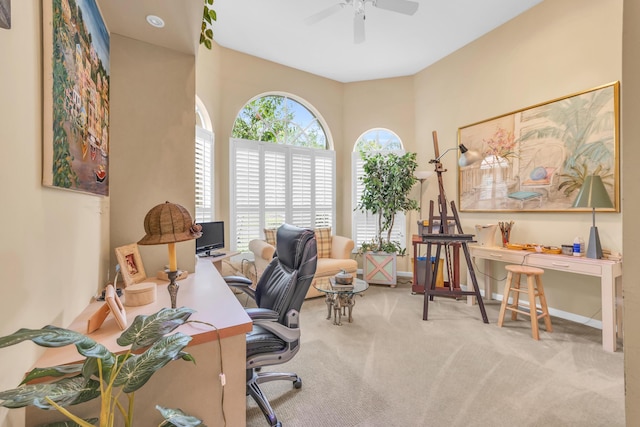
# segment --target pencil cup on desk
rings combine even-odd
[[[507,247],[509,243],[510,239],[510,233],[514,222],[512,221],[508,222],[500,222],[498,223],[501,231],[503,247]]]

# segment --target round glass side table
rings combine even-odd
[[[328,310],[328,314],[327,319],[331,319],[332,311],[334,316],[334,325],[342,326],[342,316],[348,314],[348,321],[350,324],[353,320],[352,315],[353,306],[355,305],[354,295],[360,295],[370,287],[367,282],[361,279],[355,278],[353,280],[352,287],[346,287],[343,285],[336,285],[333,277],[330,277],[331,288],[325,289],[313,286],[319,291],[326,295],[325,300]]]

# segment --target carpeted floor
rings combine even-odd
[[[374,285],[355,303],[353,323],[336,326],[326,319],[327,310],[323,298],[306,300],[301,311],[302,343],[300,352],[292,361],[267,370],[296,372],[302,377],[303,387],[296,391],[289,382],[275,382],[261,385],[284,426],[580,426],[624,426],[623,352],[607,353],[601,347],[600,330],[552,317],[554,331],[547,334],[542,326],[540,342],[532,339],[528,319],[514,322],[507,320],[503,329],[496,326],[500,302],[492,301],[486,303],[490,324],[482,323],[478,306],[469,307],[464,302],[438,297],[430,306],[428,322],[422,320],[422,295],[411,295],[409,284],[392,288]],[[264,417],[251,399],[247,398],[247,426],[267,426]],[[239,294],[240,301],[244,304],[247,297]]]

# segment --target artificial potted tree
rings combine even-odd
[[[362,153],[364,174],[360,178],[364,188],[356,209],[377,216],[377,236],[370,242],[363,243],[358,251],[364,255],[363,262],[363,269],[365,280],[370,283],[396,285],[396,273],[397,255],[405,255],[405,250],[400,243],[392,240],[392,233],[397,213],[405,213],[409,211],[418,209],[418,202],[408,196],[417,179],[413,176],[417,167],[416,153],[406,153],[402,155],[391,153],[386,154],[378,153],[370,155]]]

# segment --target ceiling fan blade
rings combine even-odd
[[[413,15],[417,11],[419,4],[418,2],[406,0],[374,0],[372,4],[376,7],[383,9],[400,13],[408,15]]]
[[[334,5],[319,12],[308,17],[304,21],[306,25],[312,25],[340,11],[346,4],[342,2]]]
[[[363,12],[361,13],[356,13],[354,17],[354,43],[359,44],[364,42],[365,38],[365,26],[364,28],[365,16]]]

